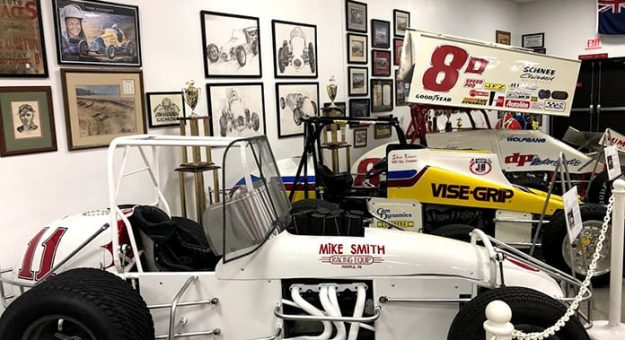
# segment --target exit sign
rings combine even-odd
[[[601,38],[599,37],[595,37],[597,38],[589,39],[586,42],[586,50],[595,49],[600,49],[602,46]]]

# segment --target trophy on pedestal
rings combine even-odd
[[[350,169],[350,149],[351,145],[346,142],[346,129],[345,125],[333,124],[330,127],[330,133],[331,137],[328,143],[327,131],[324,131],[322,148],[331,150],[332,154],[332,167],[334,172],[339,172],[339,149],[345,148],[346,154],[347,169]],[[334,76],[332,76],[329,83],[326,87],[326,90],[331,102],[329,107],[323,109],[324,116],[336,117],[345,116],[345,112],[337,108],[334,102],[337,95],[338,87],[336,84]]]

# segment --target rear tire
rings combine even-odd
[[[542,293],[532,289],[521,287],[506,287],[490,290],[480,294],[462,307],[454,319],[450,328],[447,340],[482,340],[486,338],[483,324],[486,320],[485,311],[488,304],[496,299],[506,302],[512,310],[512,318],[511,322],[516,328],[526,332],[534,332],[541,331],[553,325],[566,311],[566,307],[554,299]],[[576,317],[572,317],[557,334],[547,339],[590,340],[587,332]]]
[[[106,49],[106,53],[108,58],[110,59],[114,59],[116,53],[115,48],[115,47],[111,45],[107,48]]]

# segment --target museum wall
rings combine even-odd
[[[176,2],[168,0],[125,0],[120,2],[139,6],[144,86],[144,92],[177,91],[189,80],[194,79],[203,89],[197,112],[205,115],[207,111],[202,49],[202,42],[199,11],[206,10],[260,17],[261,46],[267,134],[277,159],[293,156],[301,152],[302,138],[277,139],[276,106],[271,27],[271,19],[287,20],[317,25],[319,62],[318,79],[304,81],[319,81],[321,103],[329,101],[324,88],[332,75],[339,85],[337,101],[347,101],[345,12],[343,0],[260,0],[254,1],[188,0]],[[13,265],[12,261],[20,253],[33,233],[47,222],[74,212],[107,206],[106,148],[68,151],[60,68],[57,62],[52,11],[49,0],[42,0],[42,13],[50,79],[0,79],[0,86],[51,86],[58,150],[54,152],[0,158],[0,231],[5,236],[0,239],[0,266]],[[493,0],[466,1],[462,0],[369,0],[368,5],[369,19],[392,20],[393,8],[411,12],[411,27],[494,42],[495,30],[512,31],[514,45],[519,41],[518,14],[522,7],[509,1]],[[177,153],[164,155],[165,170],[161,172],[161,180],[175,213],[179,213],[177,176],[170,170],[181,162]],[[370,127],[367,148],[352,150],[352,161],[375,146],[395,139],[373,140],[373,131]],[[144,197],[149,193],[133,189],[122,201],[128,203]],[[404,129],[408,123],[408,107],[400,107],[392,112],[401,119]],[[259,79],[211,79],[210,83],[255,82]],[[177,128],[160,128],[147,131],[156,134],[178,134]],[[554,37],[548,35],[548,49],[556,42]],[[131,179],[126,185],[134,186]],[[348,142],[352,140],[349,131]]]

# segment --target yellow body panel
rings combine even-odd
[[[414,185],[405,187],[399,186],[393,186],[389,183],[387,197],[395,199],[415,199],[422,203],[496,209],[541,214],[547,194],[532,189],[534,194],[512,186],[503,185],[486,180],[476,176],[471,176],[435,167],[429,167],[424,169],[420,177]],[[546,215],[552,215],[557,209],[563,209],[562,197],[556,195],[552,195],[546,211]]]

